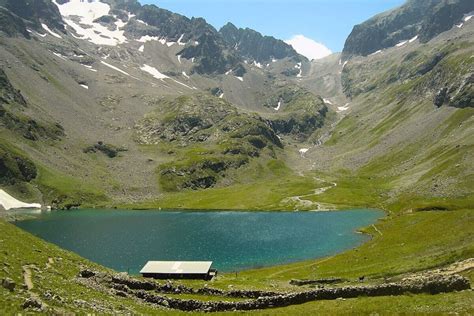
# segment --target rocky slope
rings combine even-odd
[[[188,18],[151,5],[142,5],[136,1],[45,1],[7,1],[3,3],[6,22],[1,24],[2,109],[1,114],[3,147],[16,154],[5,158],[24,157],[36,167],[37,175],[32,179],[25,179],[14,165],[9,169],[6,183],[24,199],[40,198],[42,203],[68,207],[84,204],[127,202],[154,198],[167,191],[224,187],[253,180],[272,173],[271,161],[281,161],[286,154],[285,146],[308,140],[325,122],[328,109],[317,95],[301,88],[282,89],[286,83],[298,79],[306,65],[285,43],[282,47],[286,54],[271,57],[265,65],[249,63],[249,57],[226,42],[223,36],[201,18]],[[262,42],[261,48],[280,41],[259,35],[252,42]],[[15,173],[22,190],[10,180]],[[256,57],[263,51],[255,50]]]
[[[336,54],[321,60],[309,62],[279,40],[228,24],[219,31],[199,18],[188,18],[151,5],[142,5],[136,1],[43,1],[33,3],[41,8],[29,15],[33,1],[4,2],[3,18],[16,23],[1,23],[1,98],[2,146],[9,169],[4,177],[23,198],[41,198],[44,205],[53,202],[60,206],[131,203],[165,197],[171,192],[199,192],[273,180],[278,174],[281,180],[310,172],[327,173],[345,182],[348,172],[359,180],[375,176],[385,189],[369,194],[371,203],[384,199],[395,203],[401,195],[411,191],[421,196],[439,197],[445,194],[462,200],[471,186],[468,175],[472,167],[464,159],[470,145],[467,139],[471,132],[469,123],[472,106],[472,21],[466,13],[470,4],[462,1],[410,1],[400,8],[377,16],[355,28],[342,55]],[[345,205],[339,194],[345,186],[339,185],[309,197],[307,205]],[[35,178],[23,176],[15,156],[32,163],[37,171]],[[438,25],[436,18],[451,23],[464,22],[447,30],[427,31]],[[439,156],[446,149],[449,153],[432,161],[431,155]],[[374,31],[380,35],[366,46]],[[414,148],[424,148],[420,153],[413,152]],[[411,41],[395,44],[412,36]],[[365,56],[376,49],[381,51],[369,56]],[[50,12],[48,21],[42,12]],[[367,196],[355,196],[364,202]],[[451,11],[449,18],[441,13]]]
[[[459,25],[463,23],[463,19],[474,11],[474,2],[467,0],[444,1],[438,0],[409,0],[399,8],[378,15],[368,20],[361,24],[355,26],[345,43],[343,51],[343,59],[347,59],[351,56],[356,55],[366,56],[377,51],[391,47],[403,42],[411,40],[417,37],[422,42],[427,42],[437,35],[450,29],[455,25]]]

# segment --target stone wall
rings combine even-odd
[[[131,278],[124,274],[120,274],[111,276],[103,273],[97,273],[90,271],[82,271],[80,277],[94,283],[104,285],[117,295],[134,297],[146,302],[168,308],[186,311],[200,311],[209,312],[262,309],[300,304],[317,300],[331,300],[339,298],[346,298],[382,296],[425,293],[434,294],[470,289],[469,279],[456,274],[450,275],[437,275],[408,278],[398,282],[375,285],[364,285],[329,288],[320,288],[306,291],[285,293],[267,291],[243,290],[226,291],[204,287],[199,289],[194,289],[180,285],[176,286],[171,283],[160,284],[153,281],[142,281]],[[229,301],[202,301],[191,299],[170,298],[160,294],[192,294],[242,298],[248,298],[248,300],[235,302]]]

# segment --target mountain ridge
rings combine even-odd
[[[402,42],[418,37],[420,41],[425,43],[437,35],[450,29],[457,23],[462,22],[463,15],[474,12],[474,2],[467,0],[457,0],[453,1],[431,0],[424,1],[416,0],[410,0],[398,8],[379,14],[368,20],[354,27],[351,33],[346,40],[343,50],[343,59],[347,59],[353,55],[359,55],[366,56],[370,54],[386,48],[393,47]]]

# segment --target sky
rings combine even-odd
[[[256,30],[265,35],[269,35],[290,42],[298,52],[308,57],[327,55],[328,51],[337,52],[342,51],[345,40],[350,33],[354,25],[358,24],[379,13],[399,6],[405,2],[404,0],[138,0],[143,4],[154,4],[162,8],[191,17],[203,17],[212,25],[218,29],[230,21],[238,27],[248,27]],[[295,46],[300,47],[298,51]]]

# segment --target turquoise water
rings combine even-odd
[[[204,260],[214,261],[214,267],[222,271],[233,271],[264,266],[280,264],[331,255],[356,246],[367,240],[368,236],[356,233],[356,229],[373,223],[384,214],[380,211],[368,210],[353,210],[334,212],[203,212],[91,210],[80,210],[76,211],[61,211],[42,214],[35,219],[16,222],[17,226],[37,236],[100,264],[122,272],[137,273],[148,260]]]

